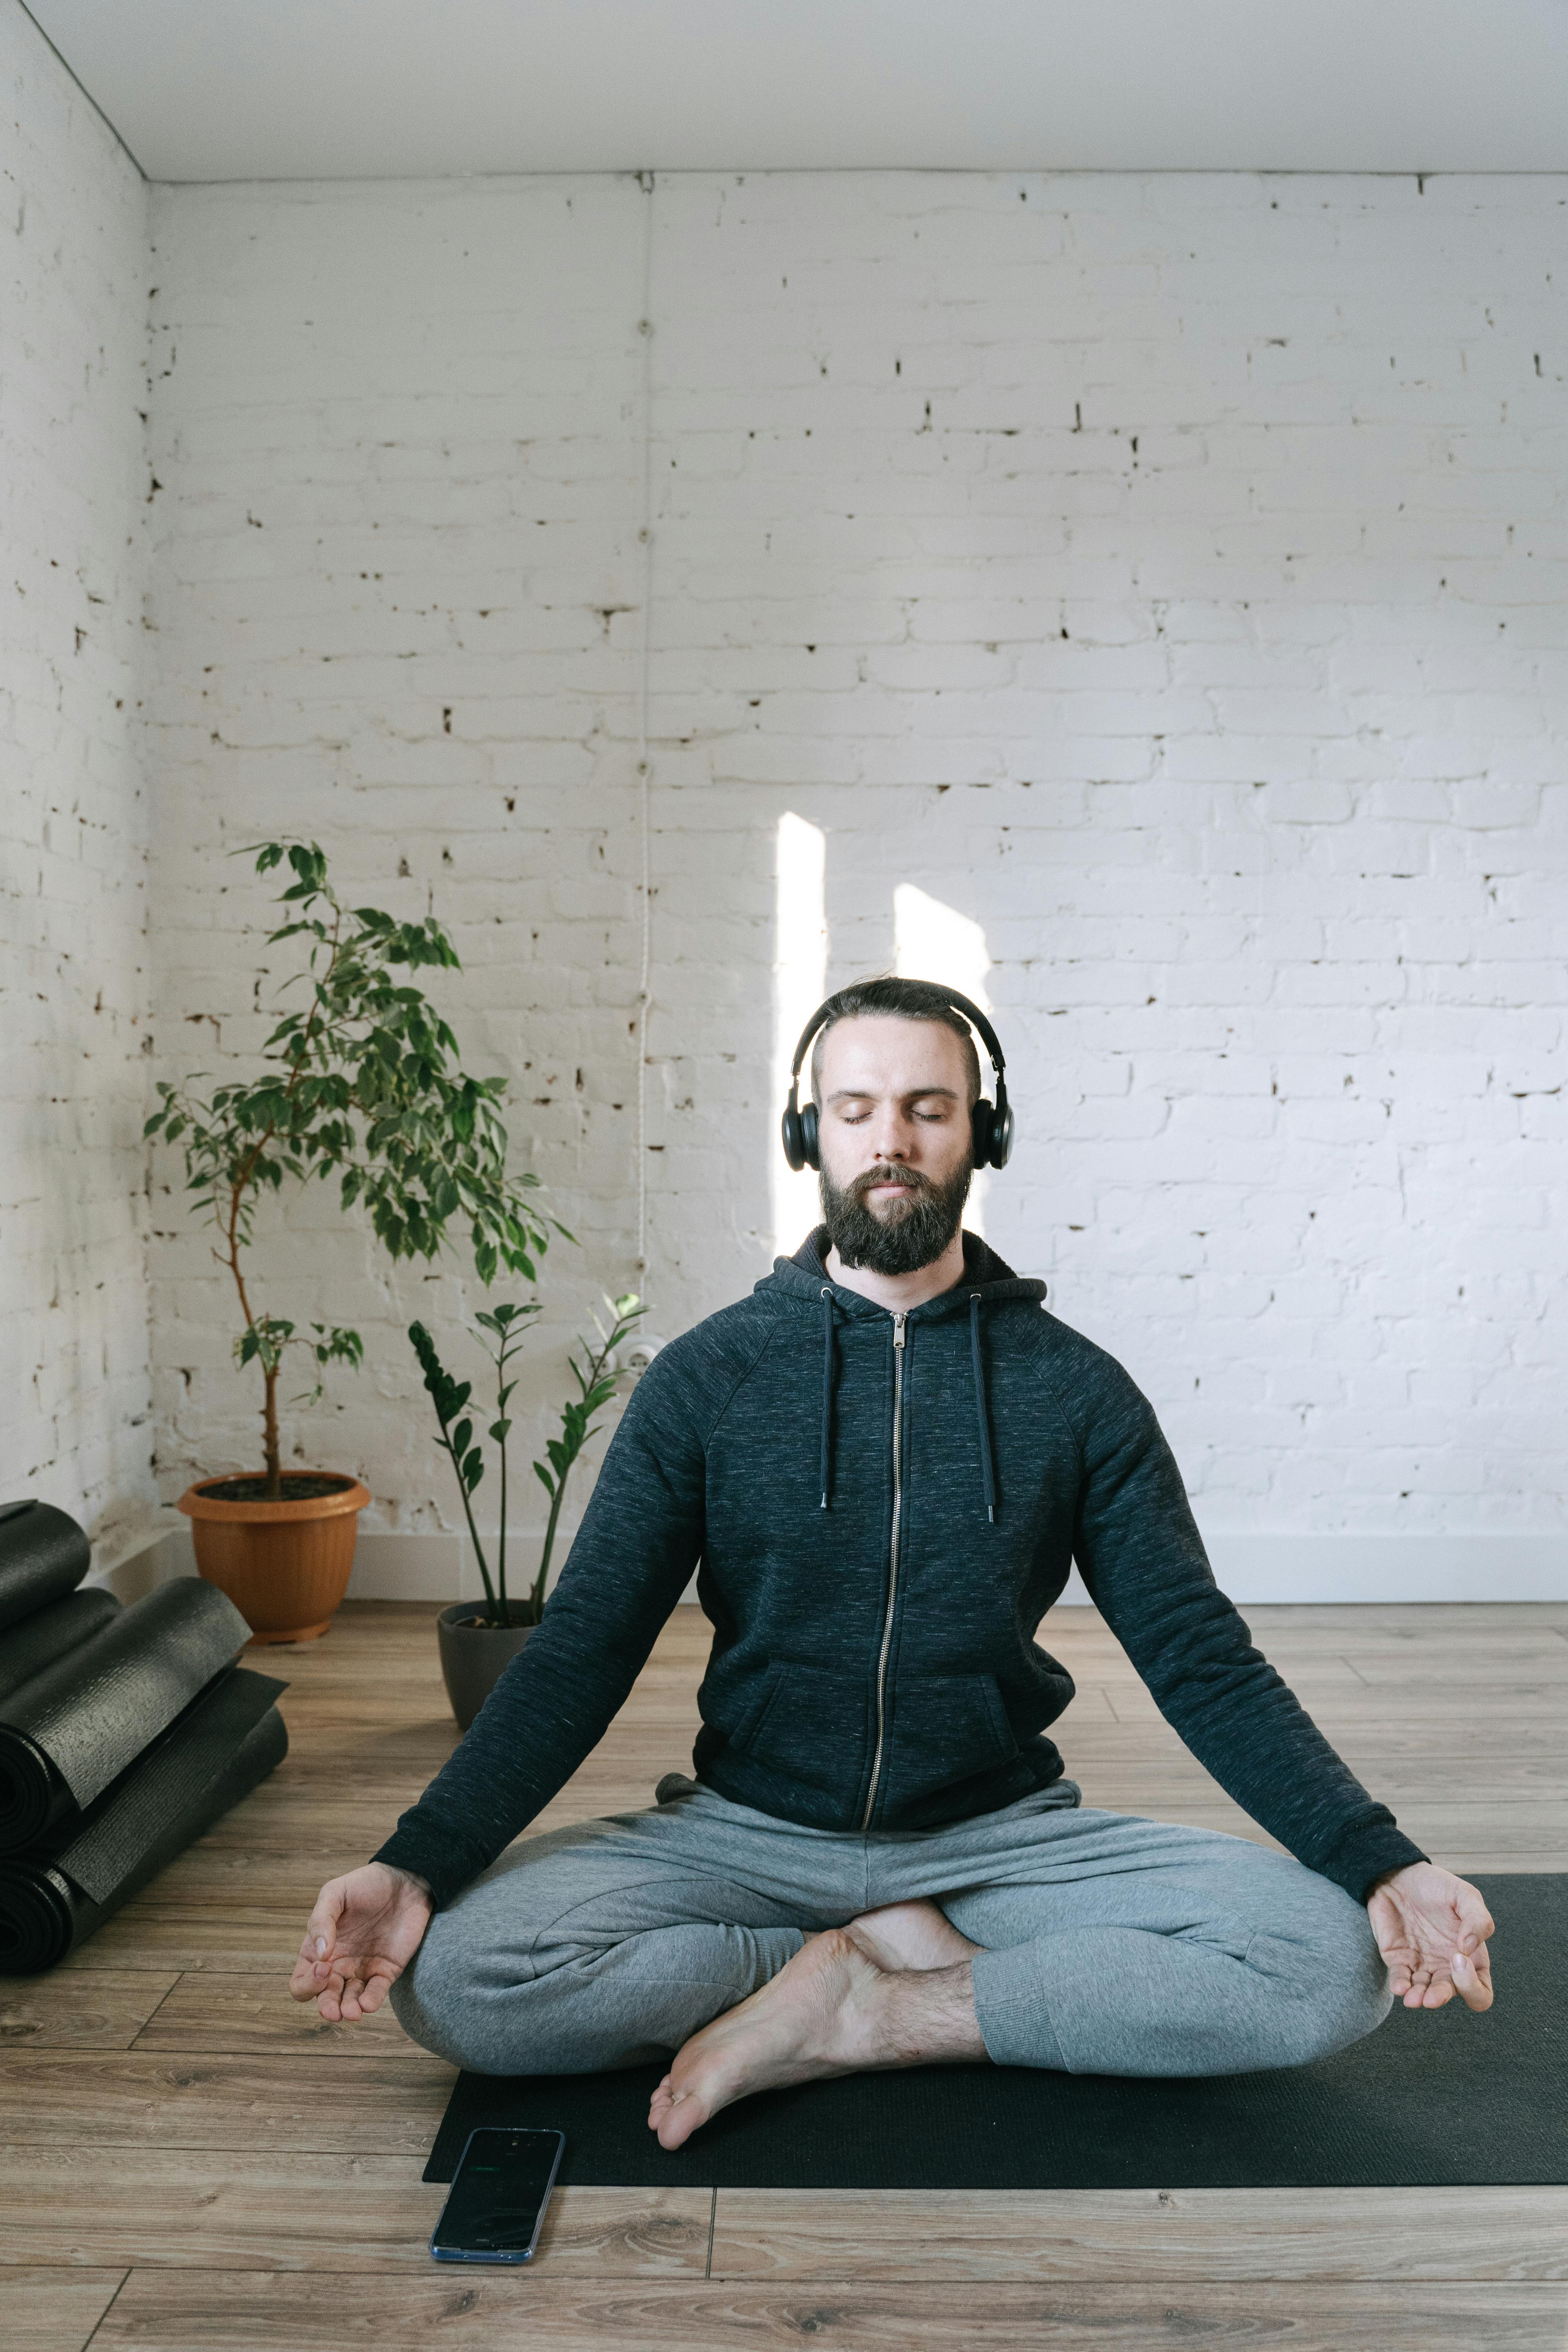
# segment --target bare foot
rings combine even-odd
[[[971,1962],[966,1958],[936,1969],[883,1971],[847,1929],[837,1928],[814,1936],[765,1987],[706,2025],[681,2048],[650,2103],[649,2124],[665,2147],[675,2149],[724,2105],[753,2091],[868,2069],[936,2063],[984,2061],[988,2053],[975,2010]]]
[[[888,1971],[934,1970],[971,1959],[983,1948],[968,1940],[950,1921],[933,1900],[915,1899],[886,1906],[863,1913],[848,1922],[845,1929],[879,1967]]]
[[[886,2062],[879,2025],[883,1997],[890,1980],[846,1929],[831,1929],[815,1936],[758,1991],[714,2019],[684,2044],[653,2095],[648,2120],[664,2148],[676,2148],[724,2105],[753,2091],[848,2073]]]

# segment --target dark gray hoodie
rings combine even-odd
[[[1423,1857],[1345,1767],[1250,1641],[1246,1624],[1215,1584],[1175,1464],[1150,1405],[1115,1360],[1044,1310],[1044,1284],[1020,1278],[968,1234],[963,1282],[900,1317],[827,1280],[822,1228],[743,1300],[708,1318],[661,1352],[630,1396],[566,1564],[534,1635],[506,1671],[460,1747],[376,1857],[420,1874],[444,1904],[503,1850],[560,1789],[606,1731],[699,1562],[699,1597],[713,1628],[693,1773],[723,1796],[787,1820],[838,1832],[924,1829],[994,1810],[1060,1777],[1064,1760],[1045,1731],[1073,1697],[1071,1677],[1033,1638],[1076,1559],[1091,1595],[1171,1724],[1225,1789],[1292,1853],[1360,1898],[1384,1871]]]

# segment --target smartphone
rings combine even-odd
[[[430,2241],[430,2254],[439,2262],[523,2263],[532,2259],[546,2208],[564,2152],[564,2133],[548,2129],[485,2127],[474,2130],[467,2142],[446,2203]]]

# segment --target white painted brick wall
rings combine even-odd
[[[626,967],[636,860],[628,832],[636,660],[623,629],[643,564],[636,536],[642,196],[634,180],[402,187],[155,192],[156,614],[163,673],[157,712],[160,1068],[221,1067],[264,1038],[279,959],[260,944],[271,899],[230,849],[274,830],[320,836],[351,899],[437,914],[457,932],[467,970],[435,989],[477,1067],[511,1079],[519,1159],[547,1175],[581,1251],[558,1243],[522,1377],[521,1509],[534,1522],[542,1496],[529,1468],[585,1309],[634,1280],[624,1197],[635,1167],[635,977]],[[457,1263],[395,1270],[325,1193],[292,1204],[266,1297],[275,1312],[357,1322],[368,1339],[365,1373],[334,1377],[317,1417],[290,1423],[296,1458],[366,1466],[382,1528],[426,1539],[417,1574],[461,1521],[405,1332],[415,1314],[432,1325],[457,1370],[480,1370],[458,1327],[484,1295]],[[257,1458],[258,1401],[231,1368],[232,1300],[161,1167],[157,1199],[162,1476],[171,1497],[196,1473]]]
[[[553,1256],[525,1401],[541,1413],[582,1301],[635,1278],[642,312],[651,317],[653,988],[647,1147],[653,1326],[666,1337],[742,1290],[770,1255],[774,838],[789,811],[824,830],[832,982],[892,961],[894,888],[910,882],[980,927],[1021,1119],[1015,1166],[985,1188],[986,1232],[1150,1390],[1237,1589],[1307,1598],[1331,1558],[1353,1591],[1531,1590],[1563,1561],[1562,1285],[1564,803],[1563,181],[864,174],[660,181],[644,295],[645,196],[634,179],[158,190],[154,199],[154,577],[160,1066],[217,1066],[258,1042],[261,892],[223,853],[276,826],[319,835],[356,892],[451,924],[468,965],[447,996],[475,1059],[512,1077],[517,1142],[585,1245]],[[373,1362],[298,1442],[372,1481],[382,1528],[435,1535],[455,1524],[400,1330],[414,1310],[450,1335],[467,1295],[457,1273],[392,1275],[322,1201],[289,1212],[269,1302],[361,1320]],[[157,1195],[158,1373],[164,1490],[255,1450],[219,1285],[166,1192]]]
[[[145,1265],[146,1160],[141,1141],[151,1041],[145,928],[148,823],[134,730],[142,625],[142,519],[148,483],[145,445],[145,191],[139,173],[14,0],[0,0],[0,858],[5,909],[0,963],[5,1016],[0,1034],[0,1494],[42,1496],[82,1518],[107,1562],[154,1508]]]

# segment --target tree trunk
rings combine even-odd
[[[279,1368],[264,1368],[265,1393],[264,1423],[265,1464],[268,1499],[280,1499],[282,1495],[280,1460],[276,1393]]]

